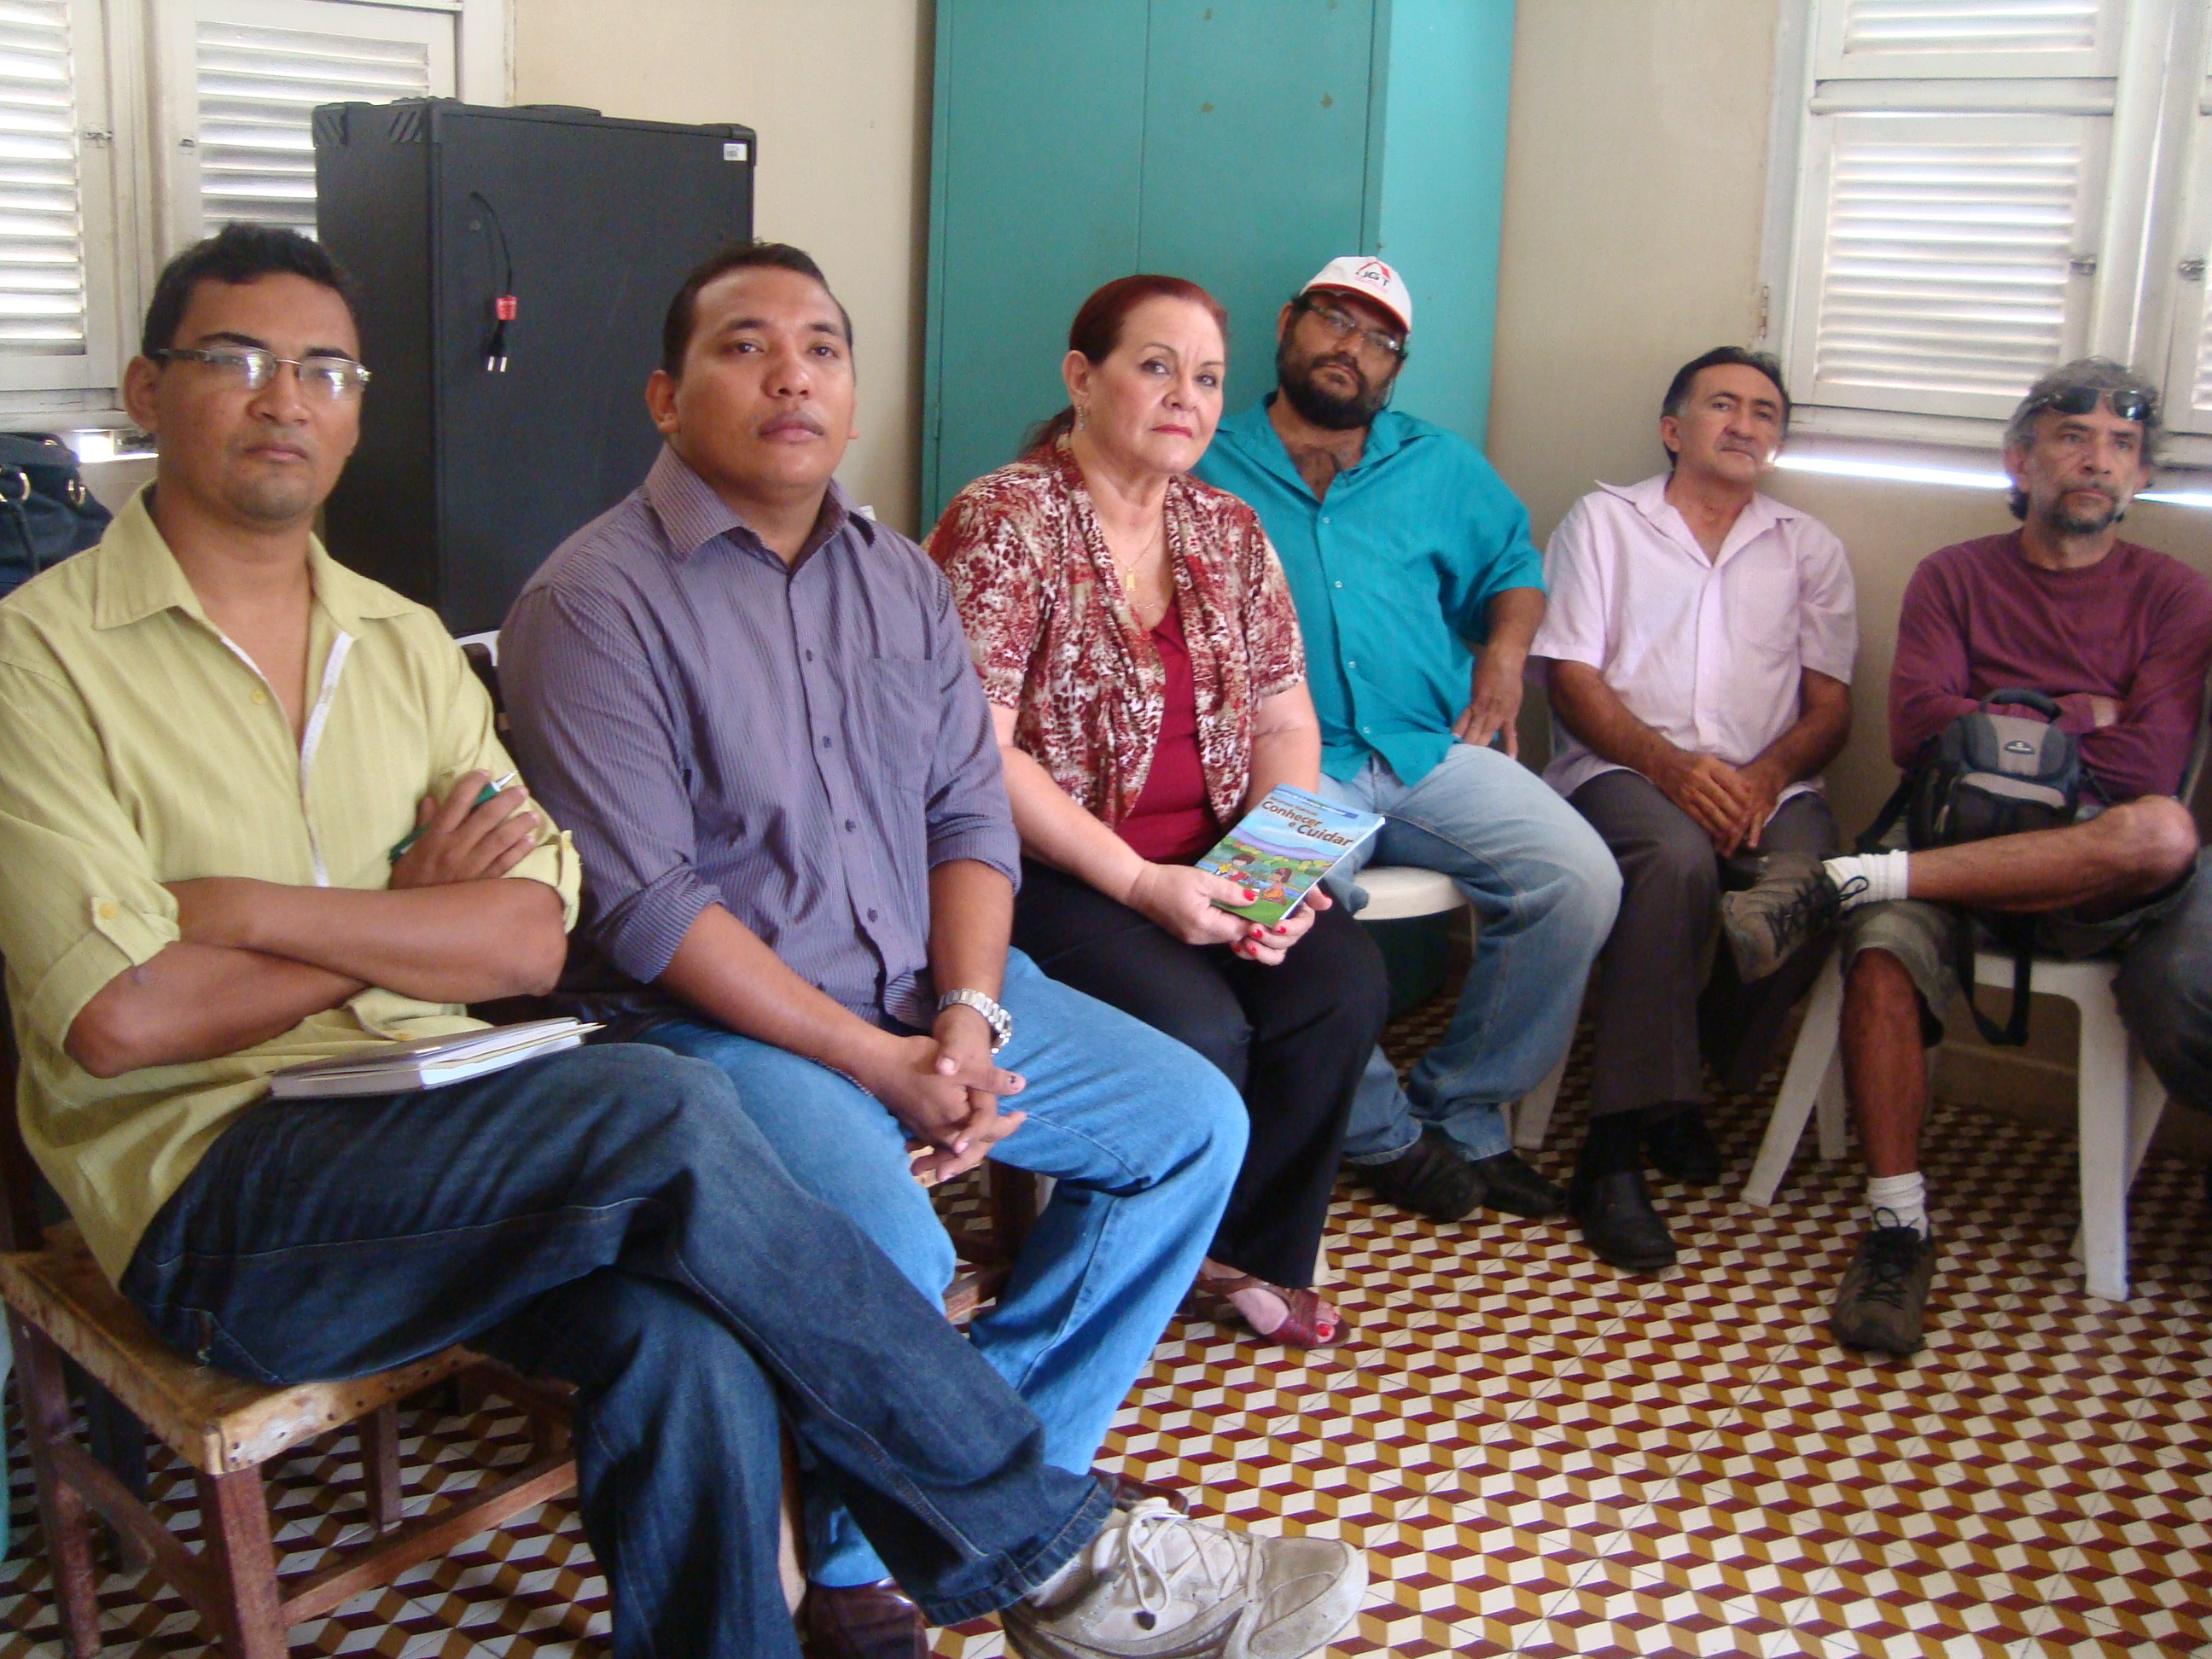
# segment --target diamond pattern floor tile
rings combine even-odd
[[[1683,1251],[1670,1273],[1637,1279],[1593,1261],[1570,1222],[1526,1223],[1486,1212],[1438,1227],[1377,1203],[1348,1175],[1331,1212],[1328,1250],[1353,1340],[1334,1355],[1301,1355],[1206,1320],[1176,1320],[1119,1415],[1101,1463],[1186,1486],[1200,1511],[1268,1532],[1338,1535],[1365,1551],[1372,1577],[1365,1606],[1337,1655],[1755,1656],[1759,1659],[1954,1659],[2212,1653],[2212,1235],[2193,1169],[2154,1158],[2132,1197],[2136,1297],[2125,1305],[2088,1298],[2066,1255],[2076,1218],[2072,1141],[1953,1103],[1930,1114],[1928,1171],[1942,1252],[1928,1345],[1909,1361],[1844,1353],[1826,1336],[1826,1303],[1856,1243],[1860,1178],[1851,1160],[1823,1164],[1808,1140],[1771,1209],[1741,1198],[1777,1079],[1755,1095],[1717,1097],[1708,1115],[1729,1168],[1716,1188],[1654,1185]],[[291,1634],[295,1652],[401,1659],[599,1659],[609,1628],[606,1591],[570,1505],[550,1505]],[[343,1435],[307,1449],[276,1474],[277,1539],[290,1566],[305,1571],[360,1526],[354,1442]],[[467,1416],[420,1405],[405,1416],[410,1504],[418,1509],[528,1449],[523,1423],[494,1406]],[[27,1469],[12,1416],[14,1555],[0,1565],[0,1659],[61,1659]],[[109,1651],[121,1659],[212,1659],[207,1634],[177,1598],[145,1577],[111,1570],[100,1589]],[[1563,1179],[1586,1111],[1587,1048],[1578,1044],[1540,1168]],[[1005,1659],[1004,1636],[991,1619],[934,1633],[943,1659]],[[1387,1042],[1402,1065],[1436,1038],[1449,1005],[1441,998],[1397,1023]],[[165,1464],[154,1490],[189,1536],[195,1530],[191,1482]],[[939,1194],[954,1212],[981,1204],[973,1182]]]

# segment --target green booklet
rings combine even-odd
[[[1255,904],[1219,907],[1264,926],[1276,926],[1299,906],[1314,886],[1381,830],[1382,817],[1337,805],[1310,792],[1285,785],[1276,787],[1196,864],[1199,869],[1243,883],[1259,896]]]

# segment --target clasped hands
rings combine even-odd
[[[481,805],[474,804],[491,776],[482,769],[464,775],[443,799],[427,794],[417,805],[416,841],[392,866],[387,887],[392,890],[452,884],[503,876],[530,853],[538,823],[525,787],[512,786]],[[271,896],[279,884],[249,878],[211,877],[164,883],[178,903],[179,935],[185,943],[247,950],[267,948],[263,921]]]
[[[1741,849],[1758,848],[1764,830],[1789,780],[1762,760],[1738,768],[1711,757],[1676,750],[1656,771],[1651,780],[1665,795],[1705,830],[1720,856],[1728,858]]]
[[[970,1170],[1025,1121],[1025,1114],[1000,1108],[1001,1098],[1018,1094],[1026,1085],[1023,1077],[996,1066],[991,1055],[992,1028],[977,1011],[957,1004],[940,1011],[929,1034],[900,1036],[886,1033],[874,1060],[854,1077],[907,1129],[911,1173],[925,1186],[933,1186]]]

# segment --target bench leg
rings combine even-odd
[[[386,1403],[360,1420],[358,1427],[367,1512],[372,1526],[379,1534],[391,1530],[403,1519],[403,1497],[397,1405]]]
[[[73,1422],[59,1350],[25,1322],[10,1317],[19,1388],[40,1516],[70,1659],[93,1659],[101,1647],[93,1549],[94,1516],[83,1497],[60,1475],[52,1449],[72,1439]]]
[[[198,1475],[198,1483],[202,1526],[217,1593],[224,1605],[228,1659],[286,1659],[287,1649],[264,1491],[258,1468],[218,1475]]]

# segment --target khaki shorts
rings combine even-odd
[[[1846,975],[1858,952],[1872,948],[1887,951],[1905,966],[1923,1000],[1923,1040],[1931,1047],[1943,1037],[1942,1014],[1962,992],[1955,964],[1970,933],[1973,946],[1996,948],[1995,942],[1965,914],[1945,906],[1909,899],[1862,906],[1846,914],[1840,925],[1839,967]],[[2124,953],[2143,930],[2170,915],[2186,900],[2194,881],[2202,878],[2201,870],[2137,907],[2109,917],[2087,920],[2067,909],[2038,916],[2033,946],[2040,953],[2071,961]]]

